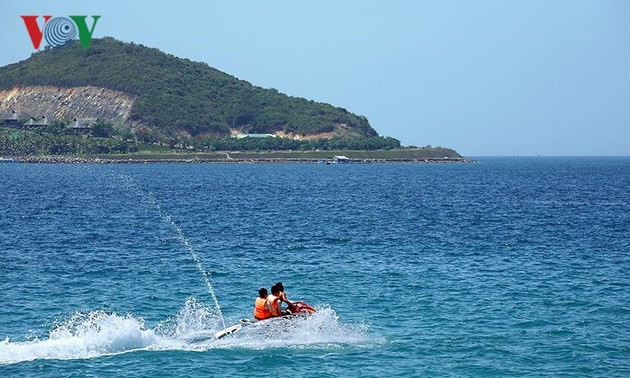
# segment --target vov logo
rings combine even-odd
[[[50,47],[60,47],[77,38],[77,32],[83,49],[88,49],[90,45],[91,39],[97,22],[101,16],[92,16],[92,23],[91,28],[88,28],[87,21],[87,16],[73,15],[68,18],[64,17],[55,17],[48,15],[43,15],[43,27],[40,28],[38,21],[39,16],[33,15],[22,15],[21,18],[23,19],[31,40],[35,49],[39,49],[43,38]]]

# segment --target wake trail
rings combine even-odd
[[[334,310],[329,307],[319,307],[316,313],[304,319],[296,319],[289,322],[263,322],[248,326],[237,334],[220,340],[213,339],[213,334],[221,328],[217,314],[208,306],[191,296],[178,313],[152,327],[147,326],[143,318],[130,314],[122,315],[101,310],[85,312],[76,312],[66,319],[56,322],[44,337],[23,341],[13,341],[8,338],[0,339],[0,366],[14,364],[28,361],[53,359],[62,360],[88,359],[129,353],[137,351],[163,351],[170,350],[199,352],[204,351],[232,349],[261,350],[279,348],[322,349],[378,345],[379,341],[369,336],[367,327],[354,324],[342,324]]]

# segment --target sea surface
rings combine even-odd
[[[474,164],[36,164],[0,163],[0,377],[248,377],[273,374],[282,377],[517,377],[630,377],[630,158],[564,158],[480,158]],[[211,338],[214,332],[250,316],[258,289],[283,281],[289,299],[304,300],[319,310],[307,319],[254,325],[221,340]]]

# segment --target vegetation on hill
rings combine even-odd
[[[80,155],[122,153],[132,153],[140,151],[164,150],[205,152],[210,151],[275,151],[350,150],[388,150],[400,147],[400,142],[394,138],[384,137],[365,137],[304,140],[304,141],[270,137],[260,138],[241,138],[206,136],[191,137],[179,135],[163,140],[156,139],[152,134],[136,135],[127,130],[115,130],[110,123],[99,122],[92,126],[88,134],[77,135],[75,131],[69,128],[62,121],[56,121],[50,125],[33,129],[28,129],[0,124],[0,156],[49,155]]]
[[[155,49],[132,43],[124,43],[108,37],[101,39],[94,39],[89,49],[84,51],[78,40],[66,48],[54,48],[32,54],[29,59],[0,68],[0,90],[18,86],[48,85],[61,87],[90,86],[104,87],[138,96],[131,111],[131,121],[148,126],[162,136],[174,136],[184,133],[191,136],[206,135],[223,136],[228,135],[232,126],[239,128],[247,133],[272,133],[278,131],[305,135],[343,130],[348,136],[373,137],[379,136],[365,117],[353,114],[342,108],[281,94],[277,90],[260,88],[222,72],[205,64],[175,57]]]
[[[85,155],[119,153],[130,153],[139,151],[138,146],[123,140],[112,138],[100,138],[94,137],[88,138],[81,136],[53,133],[44,133],[40,131],[22,130],[17,130],[0,126],[0,156],[26,156],[49,155]]]

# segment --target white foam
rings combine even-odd
[[[143,321],[130,315],[122,316],[115,314],[109,314],[102,311],[96,311],[88,313],[76,313],[67,321],[57,325],[50,330],[47,338],[23,342],[12,342],[7,338],[0,345],[0,364],[6,364],[39,359],[74,359],[89,358],[140,349],[159,344],[158,337],[152,330],[145,328]]]

